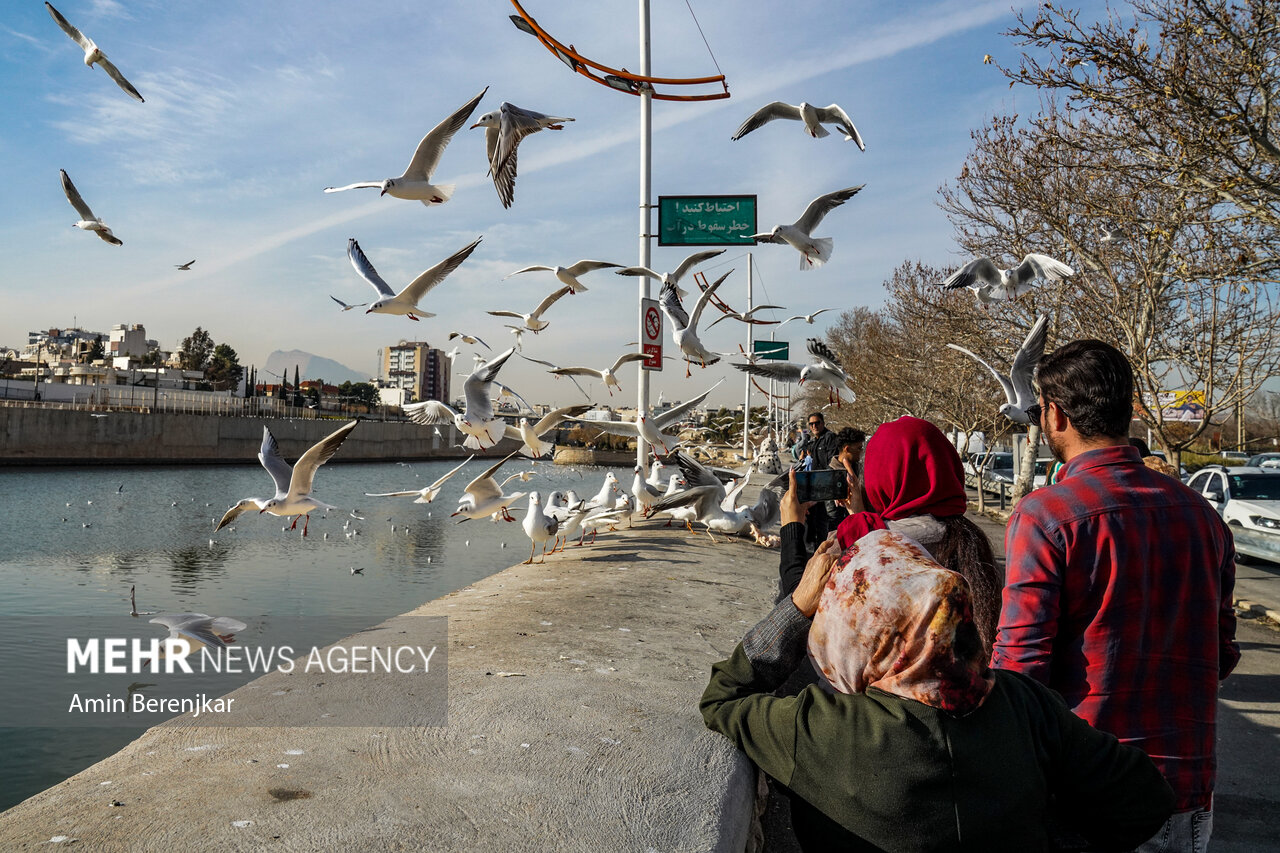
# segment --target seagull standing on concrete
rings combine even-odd
[[[474,458],[474,454],[429,485],[419,490],[396,491],[389,493],[364,493],[368,496],[391,496],[400,497],[417,496],[414,503],[431,503],[438,495],[443,484]]]
[[[578,278],[586,273],[602,269],[620,267],[619,264],[595,260],[583,259],[567,267],[542,265],[531,265],[509,274],[504,279],[520,274],[533,271],[551,271],[564,284],[570,287],[572,293],[584,292],[588,289]]]
[[[800,270],[806,270],[825,264],[829,259],[833,246],[833,238],[813,238],[811,234],[828,212],[841,205],[862,189],[864,185],[859,185],[823,195],[813,200],[795,223],[775,226],[770,232],[752,235],[753,239],[761,242],[791,245],[801,253]]]
[[[973,291],[984,307],[994,301],[1015,299],[1032,288],[1037,280],[1056,282],[1074,274],[1074,269],[1050,256],[1029,252],[1018,266],[1010,269],[1001,269],[989,258],[979,257],[960,268],[942,283],[943,289],[952,290],[964,287]]]
[[[45,6],[59,27],[84,50],[84,64],[91,68],[94,63],[98,64],[121,89],[140,102],[144,102],[143,98],[135,88],[108,59],[93,41],[85,36],[50,4],[46,1]]]
[[[503,102],[497,110],[484,114],[471,128],[486,127],[486,150],[495,187],[504,208],[510,208],[514,198],[514,186],[517,170],[517,148],[524,137],[544,129],[562,130],[565,122],[576,120],[572,118],[550,116]]]
[[[463,383],[465,406],[463,412],[458,412],[441,401],[429,400],[404,406],[404,411],[414,422],[425,425],[451,423],[468,437],[462,444],[469,449],[479,449],[496,445],[504,436],[506,425],[502,419],[495,417],[491,395],[491,389],[498,372],[515,350],[511,348],[490,361],[479,364]]]
[[[323,192],[330,193],[359,188],[380,188],[380,195],[391,195],[396,198],[421,201],[425,205],[441,204],[449,200],[455,189],[455,184],[435,185],[431,183],[431,177],[452,137],[464,126],[486,91],[488,87],[427,133],[420,142],[408,166],[401,176],[373,182],[359,182],[340,187],[326,187]]]
[[[1010,375],[1006,377],[985,360],[969,350],[953,343],[947,343],[948,347],[965,354],[987,368],[999,382],[1006,396],[1006,402],[999,407],[999,411],[1010,420],[1023,425],[1032,425],[1032,420],[1026,409],[1038,401],[1033,382],[1034,371],[1043,354],[1046,342],[1048,315],[1040,315],[1034,324],[1013,358]]]
[[[264,426],[262,446],[257,458],[271,476],[276,486],[275,496],[269,500],[247,498],[228,509],[216,527],[215,532],[228,525],[243,512],[253,508],[280,517],[294,516],[290,530],[295,529],[298,517],[305,516],[303,536],[307,535],[310,513],[316,509],[336,509],[316,499],[311,493],[316,470],[331,458],[359,421],[351,421],[338,429],[306,451],[292,467],[281,456],[278,445],[269,428]]]
[[[522,526],[526,534],[531,540],[531,553],[525,564],[532,564],[535,550],[540,543],[543,549],[541,562],[545,562],[546,543],[556,537],[559,524],[555,518],[549,517],[543,512],[539,493],[535,490],[529,494],[528,509]]]
[[[419,308],[418,303],[428,292],[441,282],[470,256],[482,238],[478,238],[449,257],[423,272],[397,294],[382,278],[364,254],[356,240],[351,237],[348,244],[348,256],[356,272],[375,289],[379,297],[365,312],[408,316],[412,320],[437,316]]]
[[[798,120],[802,122],[805,133],[814,138],[824,138],[831,134],[822,124],[834,124],[845,136],[845,141],[853,141],[861,151],[865,151],[863,140],[847,114],[838,104],[832,104],[824,108],[815,106],[802,102],[798,105],[791,105],[778,100],[763,107],[747,118],[731,138],[737,140],[756,129],[774,120],[781,119]]]
[[[678,285],[679,281],[695,266],[705,261],[722,254],[725,249],[694,252],[686,257],[674,271],[667,273],[659,273],[647,267],[629,267],[617,271],[616,275],[629,276],[647,276],[658,281],[663,286],[670,284]],[[686,297],[688,292],[683,288],[677,287],[677,292],[681,299]]]
[[[61,181],[66,197],[81,218],[74,226],[82,230],[94,232],[104,241],[117,246],[122,245],[122,241],[114,236],[110,228],[100,219],[96,216],[85,202],[67,174],[64,170],[60,170]]]
[[[674,455],[689,488],[670,497],[664,497],[653,504],[654,511],[666,511],[680,507],[693,508],[697,519],[707,527],[708,534],[715,543],[712,531],[727,534],[751,533],[757,544],[766,544],[762,530],[777,519],[780,506],[777,494],[770,489],[763,489],[755,506],[739,511],[722,509],[727,494],[724,486],[714,474],[691,457],[677,449]]]

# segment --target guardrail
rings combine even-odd
[[[1004,512],[1012,503],[1013,483],[997,482],[984,478],[981,484],[981,491],[996,495],[999,500],[999,509]],[[967,471],[964,476],[966,486],[975,489],[979,489],[978,477]]]

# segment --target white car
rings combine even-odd
[[[1210,468],[1197,472],[1188,483],[1189,487],[1198,492],[1220,513],[1236,535],[1238,552],[1271,560],[1280,559],[1280,469],[1242,466],[1229,469]]]
[[[1005,451],[993,451],[988,453],[971,455],[965,467],[968,472],[975,475],[979,473],[978,467],[981,462],[983,480],[988,483],[1013,483],[1013,453]]]

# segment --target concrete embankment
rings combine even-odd
[[[345,421],[329,419],[285,419],[169,413],[110,412],[105,413],[34,407],[0,407],[0,465],[84,464],[170,464],[241,463],[255,459],[261,444],[263,425],[269,426],[286,458],[293,460]],[[451,424],[434,429],[402,421],[363,420],[347,439],[335,461],[411,460],[465,456],[470,452],[456,446],[463,438]],[[481,455],[505,454],[519,446],[517,442],[506,441]]]
[[[338,643],[421,642],[448,616],[447,727],[303,727],[209,728],[182,717],[152,729],[124,750],[0,815],[0,850],[42,849],[57,835],[94,850],[232,850],[739,851],[746,842],[755,790],[755,770],[726,740],[705,730],[696,706],[714,662],[728,656],[747,628],[768,612],[776,585],[777,552],[741,542],[712,544],[707,537],[648,521],[539,564],[516,566]],[[343,691],[344,701],[375,707],[388,718],[408,718],[422,697],[378,676],[348,676],[306,689]],[[229,695],[245,699],[289,689],[289,677],[272,672]]]

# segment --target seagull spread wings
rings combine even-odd
[[[471,496],[474,500],[474,505],[479,506],[492,499],[499,498],[503,495],[501,488],[494,478],[497,471],[517,453],[513,453],[496,463],[468,484],[464,490],[465,494]]]
[[[1048,315],[1041,315],[1037,319],[1013,359],[1010,376],[1006,377],[985,360],[966,348],[949,342],[948,347],[965,354],[987,368],[999,382],[1006,396],[1006,404],[1001,407],[1001,412],[1015,422],[1030,424],[1026,409],[1038,400],[1033,383],[1034,370],[1043,354],[1047,336]]]
[[[164,614],[148,620],[150,623],[162,625],[170,630],[169,637],[174,639],[179,637],[207,646],[224,649],[227,645],[224,639],[246,629],[246,624],[229,617],[211,617],[206,614],[196,613],[181,613],[179,614]]]
[[[381,277],[363,252],[355,238],[350,238],[348,245],[348,257],[358,275],[371,285],[380,296],[389,297],[395,297],[396,293]]]
[[[108,59],[92,40],[85,36],[47,1],[46,8],[59,27],[85,51],[85,65],[98,64],[121,89],[140,102],[145,101],[136,89]]]
[[[845,203],[862,189],[862,184],[819,196],[810,203],[794,225],[810,235],[830,211]]]
[[[943,282],[944,289],[955,289],[963,287],[974,287],[984,283],[992,286],[1011,285],[1017,287],[1025,286],[1038,279],[1054,281],[1074,274],[1074,269],[1061,262],[1044,254],[1028,253],[1018,266],[1002,272],[990,258],[978,258],[963,267]]]
[[[454,135],[463,128],[487,91],[487,87],[426,134],[417,147],[402,177],[427,181],[437,168],[444,151]]]
[[[824,108],[819,108],[804,104],[798,106],[779,101],[775,101],[763,107],[747,118],[731,138],[737,140],[767,123],[777,119],[799,120],[805,122],[806,128],[816,137],[824,137],[830,134],[821,125],[827,123],[836,125],[845,135],[847,141],[854,141],[860,150],[865,151],[865,144],[846,112],[838,104],[832,104]],[[811,112],[813,127],[809,127],[810,122],[806,120],[805,112]]]
[[[835,354],[821,339],[815,338],[809,338],[807,341],[807,350],[816,361],[823,364],[829,368],[842,371],[843,368]]]
[[[464,381],[464,395],[466,402],[465,416],[471,421],[491,421],[493,417],[493,409],[490,390],[498,372],[514,352],[513,347],[491,360],[482,364]]]
[[[308,449],[291,468],[280,453],[276,440],[267,427],[264,427],[264,438],[259,454],[259,460],[275,482],[277,491],[276,498],[308,495],[312,490],[316,470],[333,456],[359,421],[351,421]]]
[[[731,362],[732,366],[745,373],[770,378],[781,382],[794,383],[799,381],[804,365],[788,362],[763,361],[756,363],[741,363]]]
[[[548,372],[559,375],[572,376],[583,376],[604,380],[607,374],[615,374],[623,365],[633,362],[646,360],[648,356],[641,353],[627,353],[618,357],[611,367],[601,370],[585,367],[556,367]]]
[[[96,227],[85,229],[95,231],[101,239],[114,245],[122,245],[122,241],[111,232],[99,218],[95,216],[69,177],[65,170],[60,170],[61,181],[66,197],[81,218],[82,222]]]

